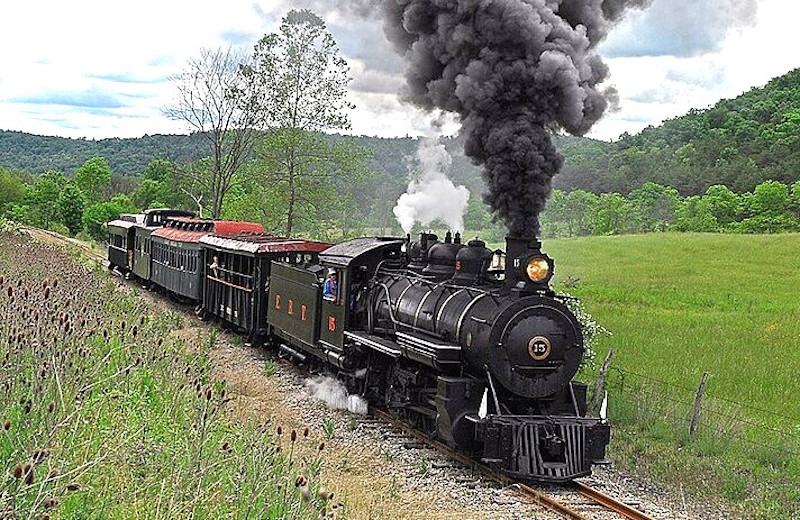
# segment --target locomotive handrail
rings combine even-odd
[[[392,322],[397,326],[401,326],[419,332],[429,334],[430,332],[411,325],[406,324],[397,320],[392,309],[392,305],[391,298],[388,286],[382,282],[379,282],[377,285],[383,289],[386,296],[387,308],[389,312],[389,316]],[[378,303],[379,300],[375,302]]]
[[[405,287],[398,297],[395,307],[395,312],[399,312],[400,304],[407,291],[411,289],[415,285],[413,280],[409,280],[409,285]],[[393,305],[390,299],[391,298],[390,294],[388,295],[389,301],[389,306]]]
[[[431,285],[435,285],[437,287],[441,286],[453,289],[473,291],[487,294],[493,297],[500,295],[501,288],[499,287],[491,290],[487,290],[479,287],[459,285],[459,284],[450,283],[450,280],[446,280],[438,283],[434,280],[422,277],[413,273],[407,274],[403,272],[401,273],[385,273],[395,279],[402,277],[416,281],[421,283],[426,282]]]

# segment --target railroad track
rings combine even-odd
[[[516,489],[524,497],[530,501],[560,515],[564,518],[571,520],[623,519],[630,520],[654,520],[652,517],[581,482],[575,482],[561,486],[548,486],[546,491],[538,489],[495,471],[475,460],[454,450],[445,444],[409,426],[382,409],[370,409],[370,414],[387,422],[423,444],[445,455],[452,460],[472,468],[486,478],[502,485]]]
[[[624,519],[629,520],[656,520],[648,515],[581,482],[576,482],[562,486],[549,486],[547,491],[537,489],[497,472],[467,456],[454,450],[445,444],[404,423],[384,410],[372,408],[370,414],[399,429],[422,446],[426,446],[467,467],[472,468],[486,478],[507,487],[514,488],[528,500],[570,520]],[[108,265],[106,258],[91,247],[77,240],[71,239],[50,231],[23,226],[31,235],[45,236],[52,240],[62,242],[83,250],[87,256],[104,266]],[[302,373],[310,375],[300,366],[289,364]]]

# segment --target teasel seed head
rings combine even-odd
[[[318,497],[322,500],[327,501],[333,498],[333,493],[327,491],[327,489],[323,486],[321,486],[318,491]]]
[[[282,427],[280,426],[278,426],[276,430],[277,435],[280,436],[282,435],[283,431]]]
[[[325,443],[324,441],[319,444],[318,449],[319,452],[323,451],[325,447]]]
[[[81,488],[81,486],[78,482],[74,482],[74,481],[67,484],[66,489],[69,491],[79,491]]]
[[[58,500],[52,498],[47,500],[43,504],[45,508],[50,509],[57,507],[59,503]]]
[[[308,426],[306,426],[303,431],[303,437],[308,439],[310,431]]]
[[[21,479],[23,474],[23,467],[21,464],[17,463],[13,468],[12,470],[12,474],[15,479]]]
[[[31,457],[33,464],[39,464],[43,461],[48,457],[50,453],[47,449],[38,449],[33,452]]]
[[[292,429],[291,434],[291,440],[292,442],[296,441],[297,437],[297,433],[296,430]]]
[[[51,401],[48,406],[48,411],[49,413],[53,413],[56,407],[55,402]]]
[[[33,466],[30,464],[26,464],[24,468],[24,483],[27,485],[32,485],[35,480],[35,475]]]
[[[6,420],[3,424],[3,431],[5,432],[9,431],[11,427],[11,423],[10,420]]]

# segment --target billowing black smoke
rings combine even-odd
[[[514,236],[538,235],[540,214],[551,191],[551,180],[564,162],[551,141],[550,132],[560,127],[577,136],[586,133],[607,108],[608,102],[598,86],[608,76],[608,69],[594,48],[606,35],[612,23],[620,18],[627,7],[641,7],[651,0],[383,0],[380,4],[384,17],[386,34],[406,59],[407,100],[427,109],[440,109],[460,114],[466,139],[465,153],[481,166],[488,189],[485,199],[495,215],[504,221]]]

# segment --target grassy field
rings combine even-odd
[[[189,338],[181,336],[183,317],[173,312],[158,312],[124,284],[81,263],[62,249],[36,244],[26,238],[0,231],[0,518],[124,519],[285,518],[325,518],[328,496],[318,493],[324,460],[316,439],[294,431],[280,435],[272,424],[238,424],[226,418],[227,382],[213,379],[208,355],[216,340],[213,332]],[[310,444],[312,455],[299,460],[300,445]]]
[[[610,347],[616,350],[610,380],[610,418],[622,427],[615,443],[616,453],[632,467],[648,466],[647,471],[682,483],[695,481],[697,491],[722,496],[754,518],[799,518],[800,486],[800,342],[800,235],[751,236],[706,234],[651,234],[634,236],[592,237],[545,241],[544,250],[556,259],[556,287],[581,298],[586,308],[613,335],[600,337],[596,347],[599,363]],[[696,389],[704,372],[710,373],[697,441],[689,443],[688,426]]]

